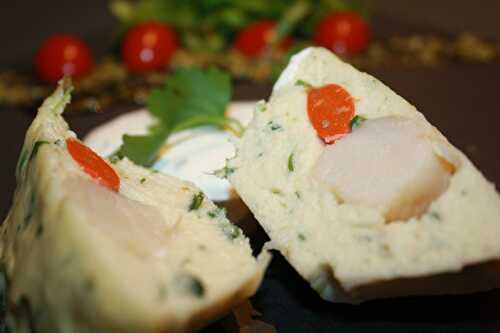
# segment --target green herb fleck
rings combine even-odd
[[[63,141],[64,140],[58,139],[54,141],[54,144],[60,146],[62,145]]]
[[[312,85],[309,83],[303,80],[300,79],[296,81],[295,85],[298,86],[302,86],[308,89],[312,88]]]
[[[223,208],[218,207],[208,212],[207,213],[208,216],[213,219],[219,216],[224,216],[225,214],[225,209]]]
[[[182,273],[184,274],[179,275],[176,281],[181,290],[197,298],[202,298],[205,293],[205,288],[201,280],[195,276],[187,273]]]
[[[206,251],[207,249],[207,247],[205,245],[201,244],[199,244],[198,247],[199,250],[202,251]]]
[[[265,112],[267,110],[266,103],[263,101],[259,101],[256,105],[256,110],[259,112]]]
[[[440,221],[441,219],[441,215],[437,212],[433,211],[428,213],[429,215],[430,216],[435,219]]]
[[[41,141],[36,141],[34,145],[30,156],[29,161],[33,160],[36,156],[41,146],[45,144],[51,144],[47,141],[39,140]]]
[[[273,122],[274,121],[269,121],[267,124],[272,131],[282,130],[282,126]]]
[[[301,195],[300,192],[296,191],[295,194],[298,199],[301,199]]]
[[[109,157],[109,161],[111,164],[115,164],[119,162],[123,157],[121,156],[119,156],[115,154]]]
[[[225,110],[231,98],[231,91],[230,76],[226,73],[214,68],[204,70],[193,68],[182,68],[177,70],[167,78],[163,87],[153,90],[147,98],[147,109],[158,120],[157,125],[151,127],[146,135],[132,136],[127,134],[123,138],[123,144],[116,154],[127,157],[137,164],[148,167],[152,165],[157,159],[159,151],[168,137],[173,133],[189,128],[210,125],[220,128],[226,128],[236,133],[241,134],[243,126],[233,119],[225,117]]]
[[[146,177],[145,179],[144,177],[140,179],[140,183],[143,184],[146,182]]]
[[[306,240],[306,236],[304,234],[300,233],[298,235],[298,239],[302,241],[305,241]]]
[[[277,188],[271,188],[271,193],[276,194],[282,194],[281,190]]]
[[[294,170],[294,153],[291,153],[288,158],[288,168],[289,172],[293,172]]]
[[[350,128],[353,129],[357,128],[358,127],[366,120],[365,118],[358,115],[357,115],[353,117],[353,118],[350,122]]]
[[[36,205],[36,197],[34,191],[31,191],[28,205],[27,210],[27,212],[24,219],[25,225],[25,227],[29,225],[34,214],[34,212]]]
[[[221,169],[214,171],[214,175],[220,178],[226,179],[227,177],[235,172],[235,169],[227,166],[227,165]]]
[[[20,179],[21,174],[23,171],[25,167],[26,163],[28,159],[28,151],[25,149],[24,149],[21,154],[16,168],[16,174],[18,179]]]
[[[199,192],[195,194],[194,194],[190,205],[189,207],[189,211],[193,211],[199,209],[204,199],[204,194],[203,192]]]
[[[236,226],[230,223],[226,224],[222,227],[222,230],[225,235],[229,240],[233,240],[240,237],[241,235],[241,230]]]
[[[83,282],[83,286],[85,290],[85,291],[90,292],[94,291],[95,287],[95,282],[93,278],[89,277],[87,277]]]
[[[37,239],[40,239],[42,237],[44,229],[43,228],[43,224],[41,223],[39,224],[38,224],[35,235]]]
[[[161,285],[158,289],[158,300],[161,302],[165,301],[167,297],[167,287],[165,285]]]

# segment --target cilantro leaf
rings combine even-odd
[[[124,135],[123,143],[116,155],[122,157],[127,157],[137,164],[149,167],[156,161],[158,153],[168,136],[175,132],[189,128],[207,125],[215,126],[221,128],[227,127],[236,132],[241,131],[241,127],[234,120],[225,117],[225,110],[231,98],[231,89],[230,78],[228,74],[215,68],[204,70],[193,68],[185,68],[177,70],[167,78],[163,88],[152,90],[147,101],[148,110],[158,121],[157,125],[151,128],[148,134],[137,136]]]

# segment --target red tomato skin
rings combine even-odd
[[[136,73],[160,70],[169,64],[172,57],[178,46],[176,34],[172,28],[164,23],[153,21],[148,21],[137,25],[133,27],[127,32],[122,48],[122,58],[129,71]]]
[[[234,47],[243,54],[248,57],[258,57],[264,52],[266,45],[267,45],[275,27],[275,23],[270,20],[260,20],[249,25],[236,34],[234,43]],[[289,49],[292,43],[292,39],[290,37],[286,37],[280,42],[279,46],[280,50],[285,51]]]
[[[35,56],[35,68],[38,75],[43,81],[52,83],[56,82],[65,75],[69,75],[76,79],[82,78],[89,72],[93,64],[91,52],[87,45],[80,38],[70,35],[61,34],[54,35],[45,40],[40,47]]]
[[[329,49],[338,54],[355,54],[364,50],[369,42],[371,36],[369,26],[361,16],[353,12],[333,12],[323,18],[317,26],[314,33],[314,39],[315,43]]]

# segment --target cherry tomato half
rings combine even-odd
[[[315,30],[314,37],[314,41],[319,45],[329,49],[338,54],[355,54],[365,49],[370,39],[370,30],[368,25],[361,16],[353,12],[335,12],[328,15],[320,21]]]
[[[74,36],[68,35],[53,35],[44,41],[38,51],[35,57],[35,65],[37,73],[42,80],[49,82],[56,82],[65,75],[69,75],[77,79],[82,77],[89,72],[92,66],[92,58],[90,50],[82,40]]]
[[[139,24],[133,27],[127,32],[122,49],[122,58],[129,71],[134,72],[143,72],[159,70],[165,67],[170,61],[177,48],[177,39],[174,30],[169,26],[159,22],[152,21]]]
[[[234,45],[235,48],[248,57],[257,57],[262,54],[270,40],[275,26],[274,22],[270,20],[263,20],[252,23],[236,34]],[[281,50],[286,51],[291,46],[292,40],[289,36],[280,41],[279,46]]]

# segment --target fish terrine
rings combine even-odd
[[[235,143],[237,154],[227,163],[228,179],[270,237],[270,247],[280,251],[303,278],[326,300],[337,302],[358,303],[369,299],[413,295],[465,293],[494,288],[500,285],[500,199],[493,184],[487,181],[464,154],[457,149],[410,104],[374,77],[358,71],[323,48],[309,48],[295,55],[275,85],[269,101],[257,104],[253,118],[241,140]]]
[[[255,293],[262,279],[267,259],[266,253],[258,261],[254,258],[248,241],[240,231],[225,218],[224,212],[207,199],[202,192],[190,183],[136,166],[126,159],[109,163],[102,159],[79,141],[63,119],[61,115],[70,98],[70,85],[65,80],[43,104],[28,131],[17,169],[17,187],[10,212],[1,228],[2,287],[7,287],[4,297],[8,310],[6,323],[15,332],[186,332],[198,329]]]

